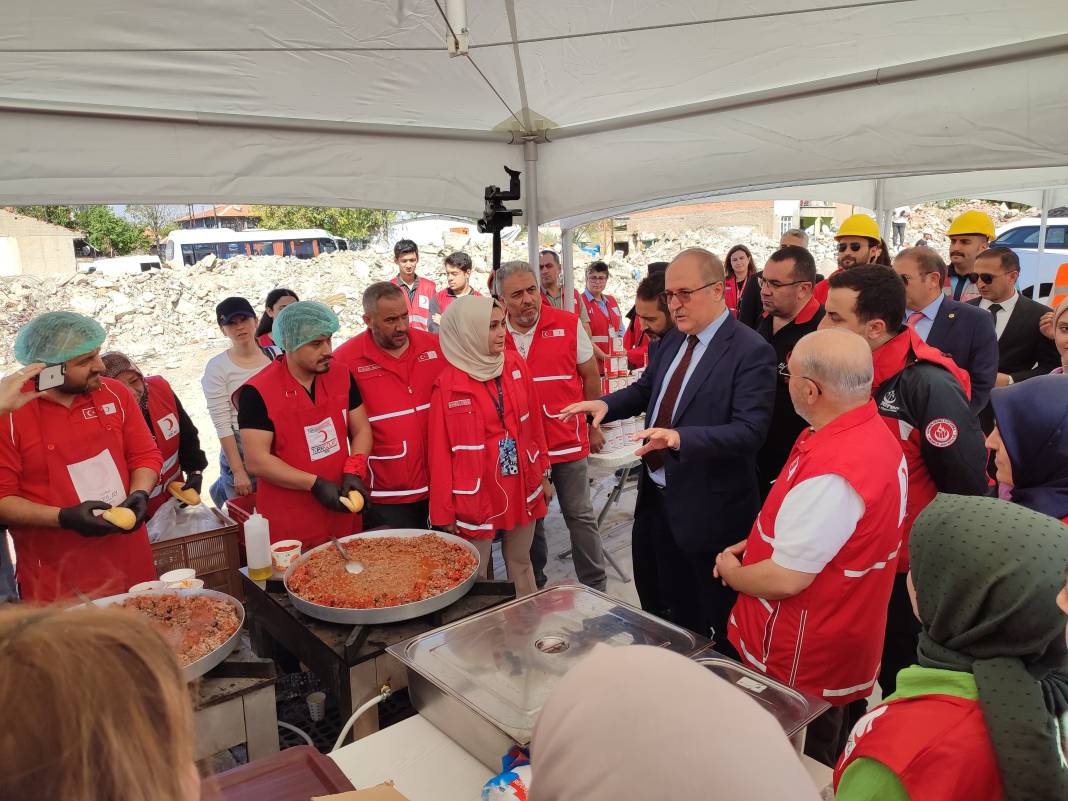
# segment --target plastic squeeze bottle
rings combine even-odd
[[[264,581],[270,578],[273,572],[270,545],[269,521],[254,510],[244,525],[244,530],[249,578],[255,581]]]

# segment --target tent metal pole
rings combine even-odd
[[[1046,242],[1048,211],[1052,201],[1050,189],[1043,189],[1041,200],[1041,211],[1035,273],[1035,288],[1032,294],[1035,300],[1041,300],[1042,276],[1042,260],[1045,249]],[[1051,276],[1051,282],[1056,277]],[[1051,298],[1053,293],[1051,288]]]
[[[528,138],[523,144],[524,158],[526,165],[526,201],[524,207],[524,221],[527,226],[528,263],[537,271],[540,250],[539,233],[538,202],[537,163],[538,158],[537,143]]]
[[[875,218],[881,234],[882,234],[885,241],[886,223],[885,190],[884,179],[876,179],[875,184]]]
[[[573,244],[573,228],[561,229],[561,260],[564,283],[563,290],[563,307],[569,311],[575,311],[573,307],[574,297]]]

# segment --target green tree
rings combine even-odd
[[[182,213],[179,207],[168,205],[131,205],[126,208],[126,215],[145,232],[151,243],[158,248],[160,241],[176,228],[175,219]]]
[[[368,239],[386,228],[396,215],[389,211],[369,209],[295,206],[262,206],[258,208],[261,214],[260,227],[273,230],[284,229],[321,228],[340,238]]]
[[[38,205],[16,207],[16,212],[23,215],[32,217],[56,225],[68,228],[74,227],[73,219],[75,212],[74,207],[70,206]]]
[[[142,228],[117,214],[107,206],[94,205],[77,207],[74,217],[74,226],[84,232],[89,243],[100,252],[113,256],[121,256],[148,249],[148,241]]]

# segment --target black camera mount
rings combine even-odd
[[[520,200],[520,172],[503,166],[510,178],[508,191],[504,191],[498,186],[490,185],[485,188],[485,203],[484,214],[478,221],[478,230],[483,233],[493,233],[493,273],[499,268],[501,261],[501,242],[500,233],[503,229],[512,225],[515,216],[524,214],[521,209],[506,209],[503,201]]]

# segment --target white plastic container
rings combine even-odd
[[[250,579],[257,581],[265,581],[273,575],[270,536],[269,521],[254,510],[244,525],[244,531],[247,559]]]
[[[279,573],[284,573],[295,559],[301,555],[301,551],[302,541],[293,539],[288,539],[271,544],[272,563],[273,569]]]
[[[165,573],[160,577],[160,581],[164,583],[168,589],[193,589],[193,583],[196,579],[196,571],[191,568],[180,568]]]

